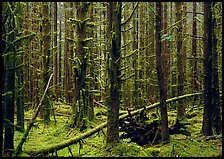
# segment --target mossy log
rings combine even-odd
[[[44,156],[50,153],[57,152],[57,151],[67,147],[73,144],[77,143],[86,138],[87,138],[92,135],[99,131],[107,126],[107,122],[104,122],[98,126],[86,132],[68,140],[62,142],[56,145],[52,146],[48,148],[44,148],[38,151],[31,151],[25,152],[31,156]],[[130,112],[120,116],[119,119],[123,119],[131,115],[132,116],[133,116],[146,110],[150,110],[155,108],[159,106],[160,103],[159,102],[151,105],[144,107],[146,108],[141,108],[137,110]],[[201,93],[195,93],[193,94],[187,94],[182,96],[176,97],[166,100],[167,104],[169,102],[171,102],[185,98],[191,97],[194,96],[203,94]]]
[[[106,127],[107,123],[108,122],[103,123],[96,127],[80,135],[68,140],[64,141],[57,145],[47,148],[37,151],[33,151],[25,152],[31,156],[44,156],[50,153],[55,152],[62,149],[67,147],[73,144],[77,143],[83,139],[87,138],[92,135],[99,131],[105,127]]]

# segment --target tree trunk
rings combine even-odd
[[[207,136],[211,136],[213,133],[212,129],[213,123],[213,111],[214,111],[212,103],[212,76],[213,72],[212,67],[212,49],[213,45],[212,40],[212,17],[211,6],[211,2],[204,2],[204,111],[203,118],[202,133]]]
[[[164,71],[165,83],[166,92],[168,91],[168,87],[169,73],[169,69],[170,67],[169,62],[170,64],[169,59],[169,42],[166,38],[163,42],[162,46],[163,50],[162,58],[163,66],[162,66]],[[163,13],[164,15],[163,20],[164,18],[163,24],[163,28],[165,31],[164,32],[163,34],[166,35],[168,34],[167,30],[165,30],[167,27],[168,25],[168,21],[167,23],[168,19],[168,7],[167,2],[164,2],[163,5],[164,12]],[[167,94],[168,96],[168,93]]]
[[[161,22],[162,18],[161,7],[161,2],[156,2],[156,63],[157,75],[159,86],[160,98],[160,102],[161,120],[161,124],[162,140],[165,142],[169,141],[169,134],[168,123],[168,119],[166,103],[166,90],[164,80],[164,73],[162,69],[162,59],[161,40]]]
[[[31,94],[30,99],[33,109],[36,105],[38,100],[38,76],[37,72],[38,68],[38,62],[39,58],[38,53],[39,46],[37,45],[39,44],[38,41],[39,41],[38,37],[39,27],[38,29],[39,23],[39,16],[38,18],[39,11],[38,6],[38,2],[34,2],[33,6],[32,17],[32,31],[36,33],[36,37],[35,35],[34,38],[31,43],[31,50],[32,57],[30,61],[31,68],[30,71],[30,80],[29,78],[30,84],[30,90]]]
[[[58,78],[59,87],[58,92],[59,90],[58,95],[59,93],[59,98],[62,99],[63,82],[62,77],[62,18],[60,17],[62,17],[60,14],[59,19],[59,48],[57,49],[59,49],[58,53],[59,51],[58,55],[59,53],[58,61],[59,59],[58,70],[58,74],[59,80]],[[60,6],[61,5],[57,6],[60,7]]]
[[[217,43],[217,39],[218,41],[215,30],[217,29],[216,15],[214,14],[213,13],[212,24],[212,45],[213,43],[212,50],[212,67],[213,75],[212,80],[213,88],[212,86],[213,92],[212,93],[213,97],[212,106],[214,110],[214,124],[215,132],[218,134],[220,134],[222,130],[222,125],[220,109],[220,98],[219,87],[218,70],[218,58]],[[216,3],[214,2],[212,2],[212,7],[214,7]]]
[[[69,86],[68,82],[69,78],[68,79],[69,64],[68,66],[69,60],[68,62],[69,56],[69,46],[68,42],[69,32],[69,26],[67,20],[68,22],[68,10],[69,8],[68,3],[64,2],[63,1],[64,5],[64,30],[65,28],[64,34],[65,38],[64,45],[64,93],[65,101],[68,102],[69,102]]]
[[[29,89],[29,57],[30,43],[27,39],[27,41],[25,41],[24,46],[24,103],[27,107],[28,105],[30,96]],[[28,18],[29,20],[29,14],[28,14],[30,10],[29,9],[29,3],[26,3],[25,8],[24,15],[25,13],[24,18],[24,24],[25,36],[28,35],[29,26],[30,24]]]
[[[53,36],[54,34],[53,38],[54,36],[54,47],[56,51],[54,53],[54,88],[55,100],[58,101],[58,80],[60,77],[60,76],[58,77],[58,51],[56,50],[59,50],[55,47],[57,47],[57,2],[53,2],[54,14],[54,31]]]
[[[109,75],[109,83],[110,81],[109,87],[110,93],[109,91],[108,108],[108,115],[107,122],[108,120],[107,137],[107,145],[109,146],[114,144],[118,141],[119,135],[119,111],[120,99],[120,95],[119,91],[121,87],[121,82],[119,78],[120,74],[120,60],[121,38],[121,2],[109,2],[108,7],[108,28],[107,32],[112,33],[110,34],[109,49],[109,69],[108,67]]]
[[[76,2],[77,10],[77,19],[75,20],[74,21],[77,27],[76,28],[76,35],[77,41],[76,50],[77,56],[74,61],[75,61],[74,73],[75,89],[73,105],[73,114],[76,116],[72,119],[74,123],[70,126],[75,127],[73,126],[81,128],[79,129],[83,131],[86,127],[86,121],[88,118],[88,111],[87,93],[86,74],[88,62],[88,55],[89,53],[87,47],[88,49],[88,42],[92,39],[88,37],[87,30],[90,18],[88,18],[88,11],[90,3],[86,2],[78,2],[77,4]]]
[[[132,94],[133,100],[133,105],[137,108],[139,108],[138,99],[138,84],[139,82],[137,81],[138,77],[138,52],[137,54],[138,50],[138,23],[137,19],[138,15],[138,9],[136,9],[136,10],[133,17],[133,23],[132,21],[133,25],[132,34],[133,45],[133,49],[135,52],[133,56],[132,62],[133,60],[132,66],[134,70],[134,78],[133,83],[134,81],[133,96]],[[133,3],[133,10],[135,6],[134,5]]]
[[[178,63],[177,61],[178,78],[178,87],[177,85],[178,92],[178,96],[183,95],[184,93],[184,76],[185,78],[184,71],[184,55],[182,43],[183,42],[182,39],[183,29],[182,22],[179,22],[177,30],[177,57]],[[182,100],[178,101],[177,112],[177,119],[181,119],[184,115],[185,111],[185,105]],[[175,2],[176,10],[176,22],[182,20],[182,11],[181,13],[182,6],[182,2]]]
[[[15,20],[14,15],[10,14],[7,18],[12,22],[4,24],[3,25],[2,30],[5,36],[3,37],[8,43],[3,42],[3,47],[2,49],[4,53],[5,51],[4,57],[4,61],[3,74],[4,80],[3,78],[4,85],[3,106],[5,111],[4,112],[5,114],[3,115],[4,119],[10,121],[8,122],[14,123],[14,112],[15,92],[15,66],[16,50],[14,45],[12,44],[15,39]],[[6,123],[4,125],[5,130],[4,133],[4,153],[6,157],[11,157],[14,150],[14,130],[12,126]],[[13,12],[14,10],[14,6],[15,6],[14,2],[9,2],[11,6],[10,6]],[[4,4],[6,5],[2,8],[5,8],[5,10],[8,10],[9,8],[8,4]],[[12,31],[12,32],[13,33],[9,34],[8,33]],[[14,54],[10,54],[11,51]]]
[[[193,19],[192,34],[193,35],[192,40],[192,55],[193,59],[192,59],[193,61],[192,66],[193,64],[192,75],[192,88],[193,92],[197,92],[198,91],[197,76],[197,59],[196,61],[197,53],[197,37],[196,39],[197,33],[197,29],[196,16],[197,6],[197,2],[193,2]]]
[[[49,73],[50,69],[49,65],[50,65],[50,30],[49,11],[49,3],[45,2],[42,2],[42,6],[43,22],[42,20],[43,28],[43,50],[44,54],[43,59],[43,68],[44,88],[46,87],[48,80],[50,76]],[[46,95],[43,102],[44,106],[44,120],[48,123],[50,120],[50,106],[49,95],[49,91],[47,91]]]

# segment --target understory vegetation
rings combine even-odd
[[[207,138],[201,135],[200,131],[202,124],[202,106],[197,105],[192,108],[189,106],[188,114],[186,117],[186,121],[190,123],[187,127],[187,129],[191,134],[191,136],[186,136],[182,134],[174,134],[170,136],[171,138],[170,142],[165,144],[161,143],[157,144],[148,144],[141,146],[133,142],[130,142],[129,138],[120,140],[113,148],[107,148],[106,145],[106,128],[105,128],[89,137],[76,144],[71,145],[61,150],[57,151],[57,153],[49,154],[49,156],[69,157],[101,157],[110,156],[117,157],[121,156],[146,157],[190,157],[217,157],[222,155],[222,138]],[[95,112],[96,117],[94,121],[88,124],[88,128],[83,132],[79,130],[69,127],[69,114],[69,106],[58,102],[55,119],[54,119],[53,115],[51,121],[47,126],[41,119],[37,119],[23,147],[23,152],[20,156],[28,156],[33,155],[29,152],[37,151],[44,148],[59,144],[63,141],[68,140],[83,133],[93,128],[106,121],[106,114],[104,114],[105,108],[96,107]],[[170,125],[174,124],[176,111],[171,110],[168,114],[169,124]],[[17,146],[23,135],[23,133],[16,131],[14,141],[15,146]],[[26,119],[26,126],[32,115],[33,111],[28,111],[25,113]],[[155,111],[148,112],[149,117]],[[65,110],[67,108],[67,113]]]

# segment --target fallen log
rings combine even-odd
[[[108,122],[106,122],[84,133],[69,140],[64,141],[57,145],[37,151],[33,151],[25,152],[28,154],[32,156],[44,156],[50,153],[52,153],[67,147],[73,144],[77,143],[81,140],[86,138],[92,135],[105,127],[106,127],[107,123]]]
[[[107,122],[104,122],[98,126],[80,135],[70,139],[62,142],[56,145],[36,151],[27,151],[26,153],[30,155],[31,156],[44,156],[50,153],[57,152],[57,151],[67,147],[73,144],[77,143],[82,140],[89,137],[90,136],[94,134],[107,126]],[[151,105],[144,107],[146,108],[141,108],[137,110],[130,112],[120,116],[119,119],[123,119],[129,116],[129,115],[133,115],[132,116],[142,112],[142,111],[149,110],[153,109],[159,106],[161,104],[158,102]],[[166,100],[167,103],[171,102],[185,98],[198,95],[200,95],[203,93],[195,93],[193,94],[187,94],[182,96],[176,97]]]

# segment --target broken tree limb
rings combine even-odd
[[[50,147],[41,149],[42,150],[34,151],[26,151],[28,152],[25,152],[31,156],[35,156],[46,155],[50,153],[57,152],[57,151],[67,147],[73,144],[75,144],[84,139],[89,137],[107,126],[107,122],[104,122],[98,126],[84,133],[80,134],[80,135],[70,139],[62,142],[56,145],[54,145]],[[137,114],[141,112],[146,110],[150,110],[155,108],[159,106],[160,105],[159,101],[158,103],[155,103],[144,108],[141,108],[137,110],[130,112],[130,113],[132,116]],[[199,92],[201,93],[187,94],[182,96],[176,97],[166,100],[167,103],[175,101],[186,98],[198,95],[200,95],[203,93]],[[129,114],[127,113],[125,114],[120,116],[119,119],[123,119],[129,116]]]
[[[49,79],[43,95],[38,106],[37,107],[35,112],[25,132],[20,142],[17,147],[15,155],[17,157],[20,153],[21,155],[22,149],[22,147],[24,143],[25,142],[27,137],[29,134],[29,132],[34,124],[35,120],[37,117],[43,101],[47,91],[50,85],[50,82],[53,76],[53,75],[52,73]]]
[[[57,145],[37,151],[33,151],[25,152],[28,154],[32,156],[34,156],[43,155],[43,156],[48,154],[49,153],[55,152],[62,149],[67,147],[73,144],[77,143],[81,140],[86,138],[92,135],[105,127],[106,127],[107,123],[108,122],[105,122],[96,127],[80,135],[73,138],[60,143]]]

